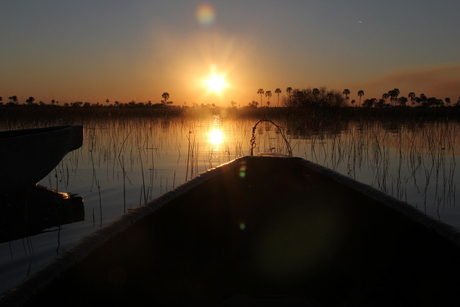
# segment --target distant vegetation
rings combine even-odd
[[[379,98],[364,98],[366,93],[362,90],[357,91],[358,100],[350,100],[351,91],[347,88],[342,91],[330,90],[325,87],[318,88],[298,89],[293,89],[288,86],[282,96],[283,91],[278,87],[273,91],[260,88],[255,92],[260,96],[260,102],[254,100],[248,103],[238,103],[232,100],[227,107],[237,108],[283,107],[317,108],[340,107],[381,108],[406,107],[421,107],[425,108],[438,107],[460,107],[460,96],[456,102],[447,97],[442,99],[434,97],[428,97],[422,93],[417,96],[414,92],[410,92],[405,96],[401,94],[399,89],[395,88],[386,92]],[[16,95],[8,97],[8,102],[4,102],[2,97],[0,97],[0,106],[12,107],[21,105],[38,107],[39,106],[69,107],[74,108],[106,107],[127,108],[139,107],[158,108],[170,107],[213,108],[218,108],[215,104],[202,104],[195,103],[179,105],[174,104],[170,99],[170,95],[167,91],[161,95],[162,99],[159,103],[131,101],[127,103],[122,103],[116,100],[112,102],[107,98],[104,103],[92,103],[79,101],[62,103],[58,101],[52,100],[48,103],[41,101],[36,101],[34,97],[26,98],[22,104]],[[272,95],[276,95],[274,99]]]
[[[382,94],[381,98],[373,98],[363,99],[365,93],[362,89],[356,93],[360,100],[350,100],[351,91],[345,88],[342,92],[335,90],[329,90],[324,87],[320,88],[294,89],[287,87],[280,105],[279,95],[283,92],[278,88],[274,91],[278,96],[278,105],[288,107],[350,107],[348,106],[371,108],[408,107],[408,106],[417,107],[450,107],[448,106],[460,107],[460,96],[454,104],[450,98],[439,99],[435,97],[428,97],[422,93],[418,96],[413,92],[409,92],[406,96],[400,95],[400,90],[396,88]],[[261,101],[260,106],[263,106],[262,98],[264,94],[269,98],[271,97],[271,91],[265,91],[261,88],[255,92],[261,96]],[[254,107],[258,105],[258,102],[253,101],[249,105]],[[270,99],[268,99],[265,106],[270,106]]]

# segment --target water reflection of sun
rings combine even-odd
[[[208,135],[210,143],[215,146],[219,146],[224,140],[225,137],[222,131],[218,128],[213,128]]]

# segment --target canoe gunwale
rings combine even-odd
[[[32,135],[38,135],[40,134],[61,131],[67,129],[80,125],[64,125],[62,126],[56,126],[40,128],[29,128],[16,130],[12,130],[0,131],[0,140],[5,139],[24,137],[28,137]]]
[[[447,224],[441,221],[436,220],[409,204],[384,193],[369,185],[357,181],[332,170],[307,160],[301,159],[299,162],[309,169],[314,171],[323,176],[327,177],[341,185],[346,186],[394,210],[429,229],[446,238],[460,248],[460,231],[454,227]]]

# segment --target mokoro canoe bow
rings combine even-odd
[[[443,306],[457,304],[460,287],[460,235],[456,229],[433,219],[409,205],[384,194],[371,187],[300,158],[278,157],[243,157],[208,171],[175,189],[128,213],[84,239],[1,297],[0,304],[12,306],[70,305],[76,306],[125,305],[211,305],[300,304],[316,306],[408,306],[430,305]]]
[[[83,138],[83,126],[59,126],[42,128],[5,131],[0,132],[0,193],[7,193],[12,190],[37,183],[55,168],[67,153],[82,146]]]

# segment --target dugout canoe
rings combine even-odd
[[[7,193],[15,189],[24,187],[35,184],[47,175],[55,168],[68,152],[77,149],[82,146],[83,136],[83,127],[75,125],[73,126],[63,126],[5,131],[0,132],[0,193]]]
[[[22,193],[14,193],[11,195],[4,195],[0,194],[0,244],[6,242],[30,237],[48,231],[59,231],[61,226],[81,221],[83,221],[85,216],[83,198],[75,194],[59,192],[39,185],[30,187]]]
[[[279,157],[243,157],[208,171],[175,189],[130,212],[85,238],[37,272],[0,297],[0,305],[17,306],[100,306],[104,305],[167,306],[186,305],[217,306],[265,306],[269,305],[338,306],[446,306],[457,304],[460,285],[460,236],[457,230],[424,214],[416,209],[368,186],[301,158]]]

